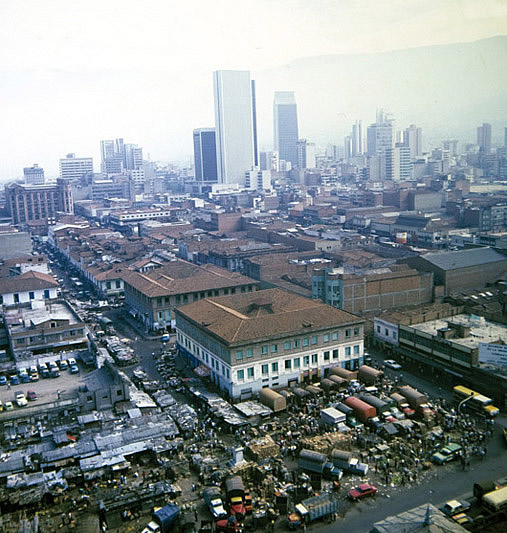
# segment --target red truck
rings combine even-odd
[[[356,418],[362,422],[365,423],[371,418],[376,416],[376,408],[356,397],[351,396],[346,398],[344,403],[353,409],[355,414]]]

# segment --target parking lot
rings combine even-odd
[[[39,379],[39,381],[26,383],[21,383],[17,385],[4,385],[0,387],[0,401],[4,404],[9,401],[14,403],[15,409],[19,409],[15,403],[15,396],[17,392],[22,391],[26,397],[27,391],[34,391],[37,395],[37,399],[32,403],[47,403],[66,398],[76,396],[76,392],[83,383],[83,377],[87,372],[81,368],[78,374],[70,374],[69,370],[60,372],[60,377],[55,378]]]

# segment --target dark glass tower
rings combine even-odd
[[[298,165],[297,145],[298,139],[297,107],[293,92],[285,91],[280,92],[275,92],[273,109],[274,113],[274,149],[278,152],[280,160],[290,161],[294,168]]]
[[[195,180],[199,182],[206,181],[217,182],[216,137],[215,128],[200,128],[193,131],[194,149]]]

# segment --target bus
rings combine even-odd
[[[463,405],[467,408],[479,414],[483,414],[489,418],[493,417],[499,414],[499,409],[493,405],[493,400],[490,398],[483,395],[478,392],[461,385],[453,387],[453,392],[454,400],[458,403],[468,398],[471,398]]]

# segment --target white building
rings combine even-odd
[[[89,157],[84,157],[80,158],[76,157],[74,153],[68,153],[66,157],[59,160],[60,176],[61,178],[70,179],[74,181],[79,181],[84,176],[93,174],[93,158]]]
[[[175,310],[178,349],[192,367],[203,366],[210,373],[212,381],[232,398],[245,398],[258,393],[263,388],[287,387],[299,383],[318,380],[327,375],[332,367],[339,366],[351,369],[357,368],[363,362],[363,320],[342,310],[278,289],[271,289],[250,293],[237,293],[233,295],[203,299]]]
[[[244,186],[245,172],[256,165],[256,127],[254,113],[254,105],[252,90],[252,84],[249,71],[227,71],[214,71],[214,93],[218,179],[218,183],[237,183]]]
[[[0,279],[0,304],[7,306],[26,303],[36,300],[48,300],[57,298],[58,284],[52,276],[35,271],[29,271],[21,275],[8,278]]]
[[[298,167],[299,169],[316,168],[316,159],[315,144],[307,141],[307,139],[300,139],[297,143],[297,149]]]
[[[261,170],[253,169],[245,173],[245,188],[253,190],[264,190],[271,189],[271,171],[267,170]]]

